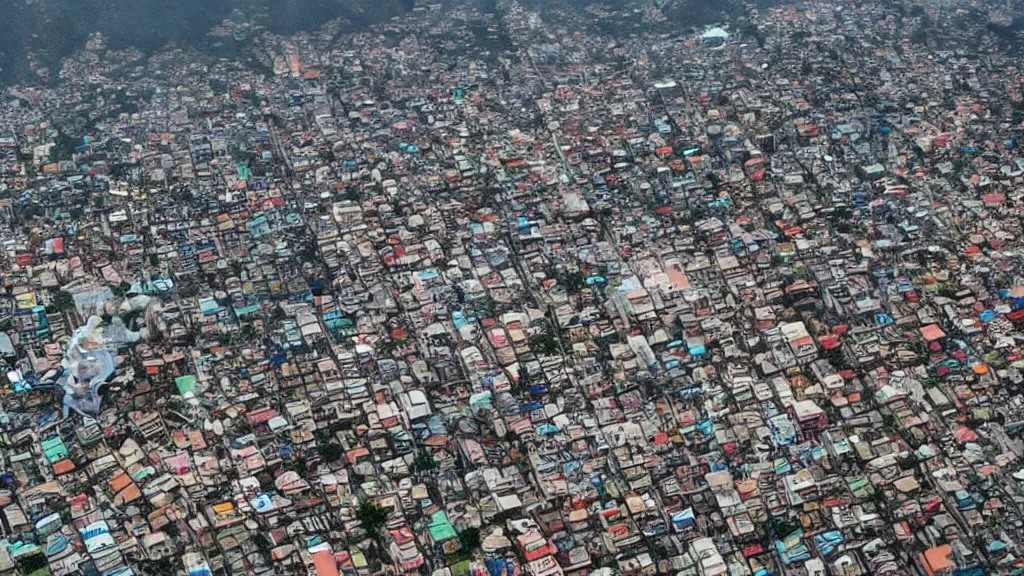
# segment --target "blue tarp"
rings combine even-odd
[[[672,514],[672,522],[675,528],[681,531],[695,524],[695,517],[692,508],[686,508],[688,509]]]

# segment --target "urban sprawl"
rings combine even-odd
[[[32,60],[34,80],[7,88],[0,103],[0,380],[0,575],[149,575],[715,576],[1024,575],[1024,245],[1020,236],[1024,202],[1024,68],[1004,3],[801,2],[754,8],[716,26],[685,27],[648,2],[540,12],[510,0],[489,7],[421,5],[401,17],[361,29],[342,19],[294,36],[276,35],[240,16],[210,31],[209,44],[239,47],[230,57],[178,43],[152,53],[110,47],[99,33],[56,67]]]

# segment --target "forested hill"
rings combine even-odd
[[[370,25],[411,10],[416,2],[436,1],[443,4],[465,4],[458,0],[0,0],[0,87],[29,78],[29,62],[27,56],[31,51],[43,65],[55,67],[61,59],[82,48],[91,32],[100,32],[107,38],[107,47],[115,49],[134,46],[147,53],[172,41],[200,45],[205,41],[207,32],[233,14],[248,18],[256,16],[274,32],[287,33],[315,28],[327,20],[344,16],[356,26]],[[553,7],[575,9],[594,3],[626,8],[632,3],[652,2],[658,5],[675,24],[694,26],[727,19],[743,11],[741,0],[521,0],[529,8],[542,10]],[[488,5],[496,5],[496,0],[467,0]]]
[[[27,54],[31,51],[41,56],[44,62],[52,65],[82,47],[91,32],[102,32],[111,48],[135,46],[146,52],[171,42],[202,43],[208,31],[238,10],[247,15],[260,14],[274,32],[286,33],[313,28],[332,18],[347,17],[359,26],[385,20],[412,8],[414,0],[0,0],[3,5],[0,15],[0,83],[5,84],[23,79],[28,71]]]

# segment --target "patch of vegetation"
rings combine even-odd
[[[481,536],[479,528],[475,527],[467,527],[457,534],[462,550],[470,553],[480,547],[481,543]]]
[[[424,472],[436,469],[439,467],[438,463],[429,452],[423,449],[416,456],[412,464],[412,470],[419,472]]]
[[[391,510],[382,506],[371,500],[366,500],[361,503],[356,512],[356,516],[365,530],[376,538],[377,533],[386,523]]]

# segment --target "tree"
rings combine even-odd
[[[330,463],[335,462],[341,458],[344,454],[344,450],[342,446],[334,443],[328,442],[320,449],[320,453],[324,460]]]
[[[75,304],[73,295],[66,291],[61,290],[57,293],[53,303],[57,311],[63,311],[75,308]]]
[[[899,465],[902,470],[910,470],[916,467],[919,463],[919,458],[914,452],[910,452],[906,454],[898,457],[898,461]]]
[[[568,294],[573,295],[579,294],[581,290],[585,287],[585,280],[580,272],[575,272],[566,275],[563,280],[565,289]]]
[[[835,369],[840,371],[848,369],[849,367],[842,350],[841,346],[837,346],[837,347],[825,350],[823,356]]]
[[[549,356],[556,354],[559,350],[558,344],[556,338],[550,332],[546,331],[530,338],[529,343],[531,349],[536,353]]]
[[[695,202],[690,205],[689,209],[690,215],[690,223],[694,223],[704,219],[707,214],[707,210],[702,206]]]
[[[20,571],[24,574],[31,574],[38,570],[45,568],[48,564],[46,558],[41,554],[38,553],[23,557],[18,559],[18,564]]]
[[[182,298],[191,298],[197,296],[199,293],[199,287],[196,285],[186,285],[188,286],[183,286],[177,289],[178,296]]]
[[[927,30],[924,25],[920,25],[915,28],[910,37],[911,43],[918,44],[926,44],[928,39],[928,34]]]
[[[438,463],[428,451],[423,448],[416,456],[412,464],[413,470],[419,472],[425,472],[438,468]]]
[[[121,283],[116,286],[112,287],[111,289],[115,296],[121,297],[125,295],[131,288],[131,284],[126,281],[122,281]]]
[[[244,164],[248,166],[252,166],[256,165],[259,159],[259,155],[252,151],[237,149],[232,151],[232,159],[239,164]]]
[[[56,138],[55,146],[50,151],[50,160],[54,161],[71,157],[77,147],[83,143],[82,137],[73,137],[68,135],[61,131]]]
[[[839,206],[834,209],[832,214],[834,222],[839,222],[848,220],[852,218],[852,213],[849,207],[845,206]]]
[[[764,35],[760,32],[755,24],[751,22],[747,22],[742,28],[742,32],[745,37],[749,37],[755,39],[759,47],[763,47],[765,40]]]
[[[481,537],[479,528],[470,526],[458,533],[458,539],[462,548],[465,552],[470,553],[480,547],[481,541]]]
[[[270,541],[262,533],[258,533],[252,541],[257,549],[262,553],[268,556],[273,548]]]
[[[380,528],[384,526],[390,513],[389,509],[382,506],[371,500],[366,500],[360,503],[356,513],[356,516],[366,531],[376,538]]]
[[[158,575],[163,574],[170,574],[174,572],[174,566],[172,560],[166,556],[155,560],[149,560],[144,562],[144,567],[147,571],[147,573]]]

